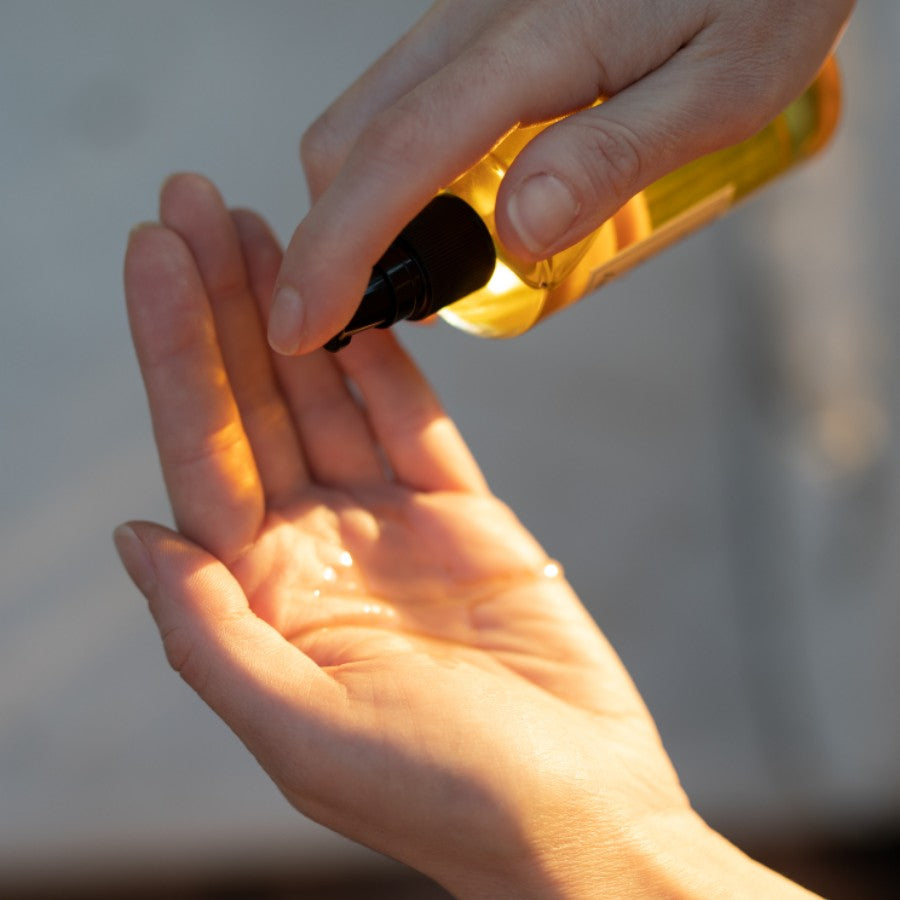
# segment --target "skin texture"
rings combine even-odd
[[[141,226],[130,236],[124,268],[128,313],[177,530],[138,520],[117,528],[115,539],[123,564],[147,599],[171,666],[235,731],[296,809],[329,827],[413,866],[463,897],[592,897],[653,894],[774,896],[798,890],[750,861],[707,829],[690,808],[643,703],[621,663],[554,564],[506,506],[491,494],[477,465],[422,376],[389,332],[366,333],[336,357],[322,351],[290,359],[271,352],[265,341],[266,308],[282,255],[271,233],[255,213],[227,210],[215,187],[196,174],[170,178],[161,193],[160,223]]]
[[[525,260],[543,259],[585,237],[643,187],[690,160],[752,135],[802,92],[828,55],[853,8],[851,0],[497,0],[439,0],[424,17],[334,103],[304,135],[300,151],[313,205],[290,241],[278,279],[280,288],[269,324],[269,341],[283,353],[303,353],[320,346],[349,320],[362,295],[371,267],[393,238],[433,195],[480,159],[511,127],[568,116],[542,133],[523,151],[505,177],[497,202],[498,234],[509,253]],[[584,110],[600,96],[610,98],[599,107]]]

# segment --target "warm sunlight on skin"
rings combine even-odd
[[[365,333],[340,353],[287,358],[269,354],[263,323],[281,252],[264,223],[250,212],[230,213],[209,181],[190,175],[173,178],[162,189],[161,224],[141,227],[130,238],[125,267],[126,300],[178,532],[141,521],[116,530],[122,561],[149,602],[172,666],[234,730],[296,808],[330,828],[412,865],[463,897],[603,897],[645,890],[688,894],[687,871],[697,897],[728,881],[734,870],[769,897],[787,886],[711,833],[690,809],[650,717],[624,668],[553,562],[507,508],[490,493],[474,459],[422,376],[389,332]]]

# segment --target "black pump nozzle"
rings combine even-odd
[[[405,228],[374,267],[369,283],[358,309],[344,329],[325,344],[325,349],[334,352],[347,345],[354,334],[373,327],[388,328],[401,319],[421,320],[484,286],[492,274],[497,259],[491,235],[482,219],[466,202],[452,195],[442,194],[433,199]]]

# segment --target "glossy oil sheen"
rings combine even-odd
[[[477,209],[494,236],[499,259],[493,278],[484,288],[442,310],[440,315],[456,327],[484,337],[510,337],[523,333],[551,314],[563,308],[728,211],[737,202],[824,147],[835,128],[840,110],[840,79],[834,58],[828,60],[811,87],[765,128],[743,142],[703,157],[658,180],[629,201],[618,213],[580,243],[538,264],[522,263],[506,255],[495,234],[494,207],[500,182],[517,154],[546,124],[515,129],[478,164],[447,188]]]

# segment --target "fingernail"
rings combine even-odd
[[[133,226],[130,230],[128,236],[129,241],[142,231],[153,228],[159,227],[159,223],[151,221],[143,221]]]
[[[577,216],[580,207],[567,184],[554,175],[544,173],[529,177],[515,190],[508,203],[507,210],[510,221],[523,245],[533,254],[538,255],[553,247],[557,241],[569,228]]]
[[[154,591],[156,584],[156,574],[154,565],[146,548],[132,528],[124,524],[114,529],[113,540],[120,558],[126,570],[138,589],[147,597]]]
[[[276,352],[287,355],[295,353],[300,344],[303,315],[303,304],[299,294],[294,288],[287,286],[281,286],[277,291],[270,311],[268,327],[268,339],[271,346]]]

